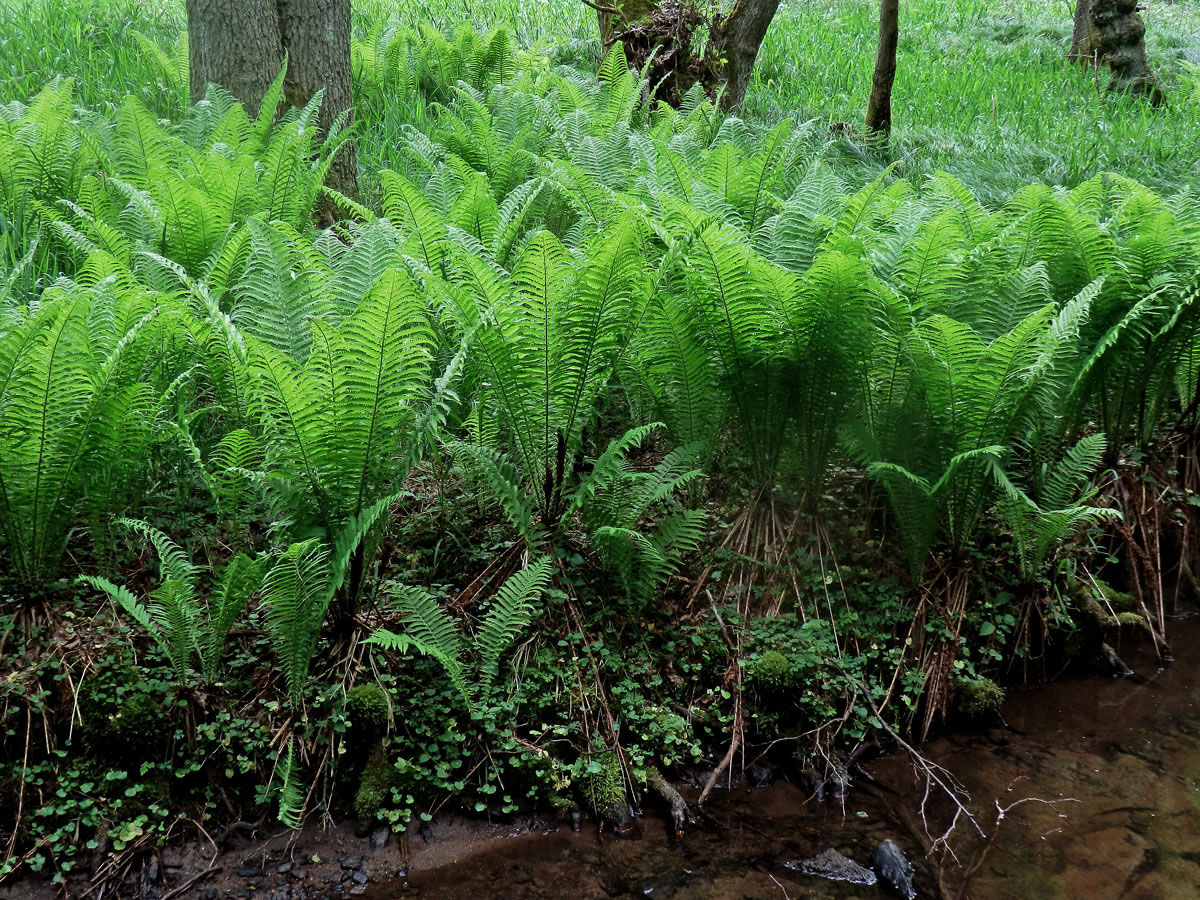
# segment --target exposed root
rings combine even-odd
[[[648,788],[668,803],[677,836],[682,835],[686,827],[694,823],[694,818],[690,807],[675,788],[664,778],[657,768],[651,766],[646,773],[646,783]]]

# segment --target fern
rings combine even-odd
[[[469,648],[454,620],[429,592],[419,587],[392,583],[387,588],[390,598],[404,625],[404,633],[398,634],[386,629],[377,629],[366,641],[387,650],[403,653],[413,649],[436,660],[442,667],[469,709],[475,709],[479,700],[493,687],[498,676],[500,658],[520,633],[534,618],[538,596],[548,587],[553,568],[550,558],[542,557],[509,577],[498,590]],[[468,658],[468,649],[477,659],[473,673]]]
[[[295,708],[301,705],[303,691],[322,625],[332,599],[330,554],[328,548],[315,538],[290,545],[279,557],[266,574],[263,583],[263,600],[265,607],[265,623],[283,675],[289,700]]]
[[[169,661],[179,682],[187,681],[197,658],[205,680],[211,684],[216,678],[227,636],[238,615],[257,588],[262,577],[263,563],[240,554],[229,561],[220,573],[215,575],[211,598],[206,604],[200,597],[199,572],[182,548],[163,532],[141,520],[121,519],[119,523],[149,542],[158,557],[160,583],[145,600],[140,600],[127,589],[101,577],[81,576],[84,582],[107,594],[147,631]]]
[[[0,336],[0,429],[7,437],[0,458],[0,525],[18,577],[29,587],[38,586],[55,573],[66,544],[72,511],[91,470],[130,480],[145,460],[149,447],[148,433],[124,427],[131,420],[153,414],[153,394],[137,387],[134,375],[140,339],[158,316],[143,291],[124,291],[108,283],[93,289],[62,281],[46,292],[39,309]],[[113,312],[111,330],[93,332],[90,325],[101,310]]]
[[[304,796],[295,756],[295,737],[289,737],[287,753],[276,772],[280,782],[278,797],[278,820],[289,828],[298,829],[303,815]]]
[[[414,586],[392,584],[387,587],[390,598],[401,616],[405,627],[404,635],[397,635],[385,629],[378,630],[368,638],[368,642],[377,644],[386,649],[403,652],[412,647],[438,661],[467,705],[471,706],[472,698],[465,666],[465,647],[453,619],[439,606],[437,600],[424,589]]]
[[[1099,465],[1104,453],[1105,437],[1102,433],[1081,438],[1045,476],[1039,503],[1014,484],[1002,467],[994,464],[993,473],[1002,491],[1001,511],[1012,533],[1020,561],[1022,577],[1029,583],[1043,575],[1046,563],[1061,544],[1086,527],[1120,519],[1122,514],[1116,509],[1086,505],[1095,492],[1086,489],[1089,477]]]
[[[351,520],[391,493],[413,460],[410,448],[418,438],[416,407],[425,392],[431,337],[421,302],[410,280],[393,269],[381,276],[338,330],[323,321],[312,323],[312,350],[303,367],[262,342],[250,340],[255,393],[265,412],[266,475],[273,488],[274,501],[296,521],[300,534],[307,528],[320,528],[328,542]],[[356,597],[362,581],[355,575],[348,583],[349,597]]]

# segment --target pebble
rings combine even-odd
[[[252,878],[259,877],[263,874],[261,869],[257,869],[248,867],[238,869],[237,875],[241,877],[246,878]]]
[[[368,877],[364,871],[356,870],[352,876],[352,880],[359,885],[365,885],[368,881]]]
[[[276,868],[276,872],[279,874],[287,874],[291,872],[294,864],[290,861],[285,861]]]
[[[339,862],[343,869],[357,869],[361,864],[361,857],[356,855],[347,855],[340,858]]]
[[[390,828],[384,826],[375,829],[370,836],[370,846],[373,851],[379,851],[386,847],[389,842],[391,834]]]

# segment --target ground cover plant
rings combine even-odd
[[[1200,123],[1191,65],[1200,45],[1195,4],[1165,5],[1150,42],[1170,106],[1097,92],[1089,74],[1058,62],[1070,24],[1046,3],[962,3],[948,20],[914,6],[897,82],[896,128],[888,149],[835,124],[857,116],[869,76],[872,3],[808,4],[780,12],[740,116],[725,116],[698,92],[675,109],[654,101],[617,42],[601,59],[583,8],[495,5],[475,27],[450,27],[461,11],[359,3],[353,45],[360,197],[322,187],[344,136],[318,137],[318,101],[284,111],[278,90],[254,117],[220,88],[189,105],[182,9],[172,4],[81,3],[64,31],[51,4],[6,4],[0,132],[0,614],[4,876],[29,869],[115,891],[148,846],[240,819],[289,823],[323,812],[402,830],[446,803],[487,815],[582,808],[614,826],[668,774],[705,771],[705,794],[734,760],[761,758],[811,776],[819,794],[869,745],[993,708],[1002,682],[1055,669],[1068,656],[1111,664],[1113,635],[1142,633],[1168,654],[1167,610],[1194,589],[1200,329]],[[903,62],[934,45],[942,56],[924,66]]]

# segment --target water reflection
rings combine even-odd
[[[895,896],[887,885],[866,886],[825,882],[786,868],[783,863],[833,847],[866,865],[881,838],[894,838],[915,861],[917,896],[966,900],[1196,900],[1200,895],[1200,709],[1197,705],[1200,627],[1188,622],[1175,630],[1176,664],[1158,672],[1151,656],[1136,659],[1137,678],[1121,680],[1097,678],[1067,680],[1011,698],[1003,709],[1009,728],[1000,725],[934,740],[927,753],[955,774],[967,791],[987,839],[974,838],[961,826],[951,844],[956,856],[922,857],[929,843],[922,826],[921,781],[902,757],[876,760],[851,792],[846,811],[806,803],[805,791],[783,782],[768,790],[731,789],[707,804],[709,823],[676,841],[661,816],[647,816],[634,839],[619,839],[563,830],[494,841],[455,864],[415,871],[409,878],[377,886],[366,896],[380,900],[414,897],[543,900],[640,897],[698,900],[838,898],[867,900]],[[938,835],[953,811],[936,797],[924,809],[925,823]]]

